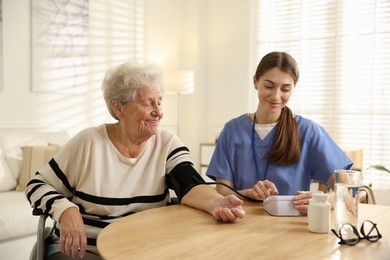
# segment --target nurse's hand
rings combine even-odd
[[[296,195],[293,200],[293,207],[302,213],[307,214],[307,211],[310,199],[312,198],[312,193],[308,191],[298,191],[297,190]]]
[[[271,182],[267,180],[263,180],[265,181],[258,181],[253,187],[250,191],[249,194],[252,199],[261,200],[263,200],[270,196],[274,195],[278,195],[279,193],[275,185]]]

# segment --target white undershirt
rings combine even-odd
[[[277,122],[269,124],[255,124],[255,130],[259,136],[262,140],[266,137],[277,124]]]

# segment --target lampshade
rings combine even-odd
[[[165,71],[165,92],[169,94],[188,94],[193,92],[194,90],[194,71],[190,70],[167,70],[169,71]]]

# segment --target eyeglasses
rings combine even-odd
[[[366,239],[371,242],[375,242],[382,238],[382,235],[380,234],[376,224],[369,220],[365,220],[362,224],[360,229],[360,233],[364,236],[362,238],[356,228],[356,227],[351,224],[347,223],[342,225],[338,233],[334,229],[330,230],[341,240],[338,243],[342,245],[351,245],[349,246],[355,245],[361,241],[359,240]]]

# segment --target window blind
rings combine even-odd
[[[104,72],[107,68],[125,61],[131,61],[137,63],[144,63],[144,40],[145,36],[144,29],[144,0],[94,0],[90,2],[90,14],[89,57],[92,71],[96,73]]]
[[[370,0],[328,0],[324,1],[304,0],[299,1],[279,0],[258,0],[256,11],[256,59],[252,62],[257,65],[261,57],[271,51],[286,51],[294,56],[299,65],[301,76],[289,105],[293,112],[309,118],[324,126],[333,139],[344,149],[363,149],[363,170],[373,164],[390,165],[390,1]],[[255,92],[252,99],[257,99]]]
[[[144,0],[90,0],[89,19],[90,24],[89,33],[89,83],[93,91],[89,92],[90,100],[92,100],[89,110],[93,112],[93,119],[98,123],[106,120],[108,115],[106,106],[102,97],[101,88],[102,80],[107,69],[127,61],[139,64],[143,64],[145,57],[144,43],[145,35],[145,5]],[[113,118],[109,117],[110,121]]]

